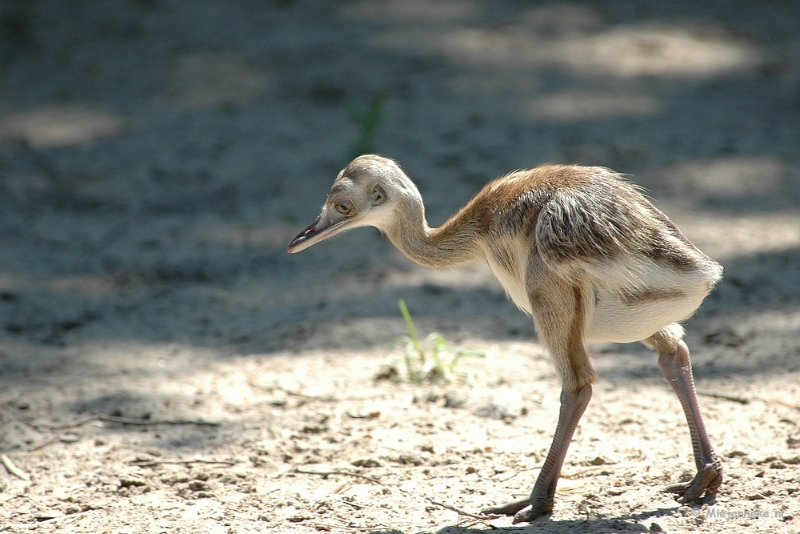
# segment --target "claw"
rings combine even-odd
[[[515,524],[527,522],[530,522],[543,515],[551,513],[553,509],[553,501],[546,502],[534,503],[518,512],[514,517],[512,523]]]
[[[514,524],[532,521],[542,515],[549,514],[553,509],[553,501],[541,502],[533,502],[529,499],[525,499],[501,505],[494,506],[483,509],[481,513],[485,515],[497,515],[514,516],[513,521]]]
[[[525,499],[516,501],[500,505],[492,506],[481,510],[481,514],[486,515],[500,515],[509,516],[514,515],[521,510],[529,506],[531,503],[530,499]]]
[[[676,501],[682,504],[688,504],[702,497],[705,493],[712,494],[716,493],[722,482],[722,470],[720,466],[711,463],[704,466],[695,476],[690,482],[672,485],[666,488],[665,492],[677,494]]]

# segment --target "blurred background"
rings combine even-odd
[[[361,230],[296,255],[285,254],[285,243],[314,219],[335,175],[355,154],[371,150],[397,159],[422,190],[431,224],[437,226],[493,177],[548,161],[610,166],[640,184],[695,242],[726,266],[726,278],[695,319],[690,331],[710,347],[735,347],[760,355],[752,365],[763,370],[797,366],[800,276],[800,3],[780,1],[524,1],[434,0],[338,1],[4,0],[0,6],[0,383],[10,383],[41,369],[78,365],[87,373],[119,351],[134,359],[149,347],[178,342],[213,357],[235,354],[266,354],[320,347],[384,347],[402,328],[396,299],[405,297],[414,315],[457,337],[465,332],[489,338],[532,338],[534,328],[510,305],[483,265],[449,273],[428,272],[405,261],[375,230]],[[770,343],[753,343],[762,334]]]
[[[430,225],[438,226],[493,177],[551,161],[609,166],[638,183],[701,249],[725,265],[725,278],[686,326],[710,432],[732,474],[723,490],[736,502],[757,501],[778,518],[795,503],[798,430],[800,351],[800,2],[785,0],[594,0],[590,1],[392,0],[1,0],[0,5],[0,446],[31,479],[0,470],[0,522],[48,526],[82,520],[86,531],[134,532],[182,527],[219,532],[247,531],[281,516],[286,530],[335,508],[344,520],[365,512],[394,533],[405,519],[453,524],[454,512],[444,509],[435,520],[428,500],[408,497],[425,487],[469,511],[527,489],[528,474],[506,484],[512,475],[537,465],[552,435],[559,385],[528,318],[515,309],[484,264],[439,273],[414,266],[373,229],[361,229],[292,256],[284,251],[288,241],[314,220],[338,171],[360,152],[377,152],[396,159],[421,188]],[[700,519],[655,493],[691,464],[685,423],[650,351],[634,344],[590,347],[601,381],[579,432],[581,442],[566,470],[580,473],[612,463],[606,479],[571,480],[586,487],[557,511],[563,533],[585,528],[589,509],[613,518],[591,531],[647,530],[651,521],[692,531]],[[492,413],[446,400],[437,387],[374,382],[390,343],[406,332],[397,301],[406,301],[422,336],[435,329],[452,342],[498,355],[478,361],[486,393],[516,399],[514,416],[493,418]],[[410,451],[426,462],[386,464],[384,481],[409,493],[361,483],[363,511],[337,500],[342,481],[318,477],[280,478],[306,463],[331,462],[348,468]],[[180,462],[194,455],[225,461],[212,466]],[[628,488],[626,493],[592,494],[601,486]],[[347,394],[370,400],[357,404],[334,403]],[[108,417],[134,417],[138,427]],[[480,393],[459,383],[463,397]]]

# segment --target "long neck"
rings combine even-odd
[[[412,194],[405,195],[400,202],[396,214],[395,224],[386,231],[388,238],[406,257],[423,266],[434,268],[449,268],[481,258],[483,254],[479,245],[478,220],[472,214],[472,210],[463,209],[438,228],[430,228],[425,218],[423,201],[415,187]]]

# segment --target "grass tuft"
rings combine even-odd
[[[463,378],[470,386],[475,385],[478,381],[474,373],[467,371],[463,372],[456,369],[460,360],[465,357],[485,357],[485,352],[458,347],[449,345],[443,336],[437,332],[430,333],[423,341],[419,339],[413,320],[404,300],[400,299],[398,303],[402,315],[406,323],[407,335],[400,337],[393,341],[387,352],[391,352],[398,345],[404,345],[404,360],[407,379],[411,382],[417,384],[425,382],[450,382],[459,377]],[[401,374],[395,365],[390,365],[378,377],[398,381],[402,380]]]

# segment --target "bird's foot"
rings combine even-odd
[[[551,513],[554,505],[552,500],[546,502],[538,500],[533,501],[529,498],[501,505],[494,506],[483,509],[481,513],[487,515],[497,515],[514,516],[513,522],[514,524],[532,521],[542,515]]]
[[[723,481],[722,468],[719,463],[715,461],[704,466],[695,476],[690,482],[673,485],[666,488],[665,492],[677,494],[676,501],[682,504],[688,504],[700,498],[706,493],[715,494]]]

